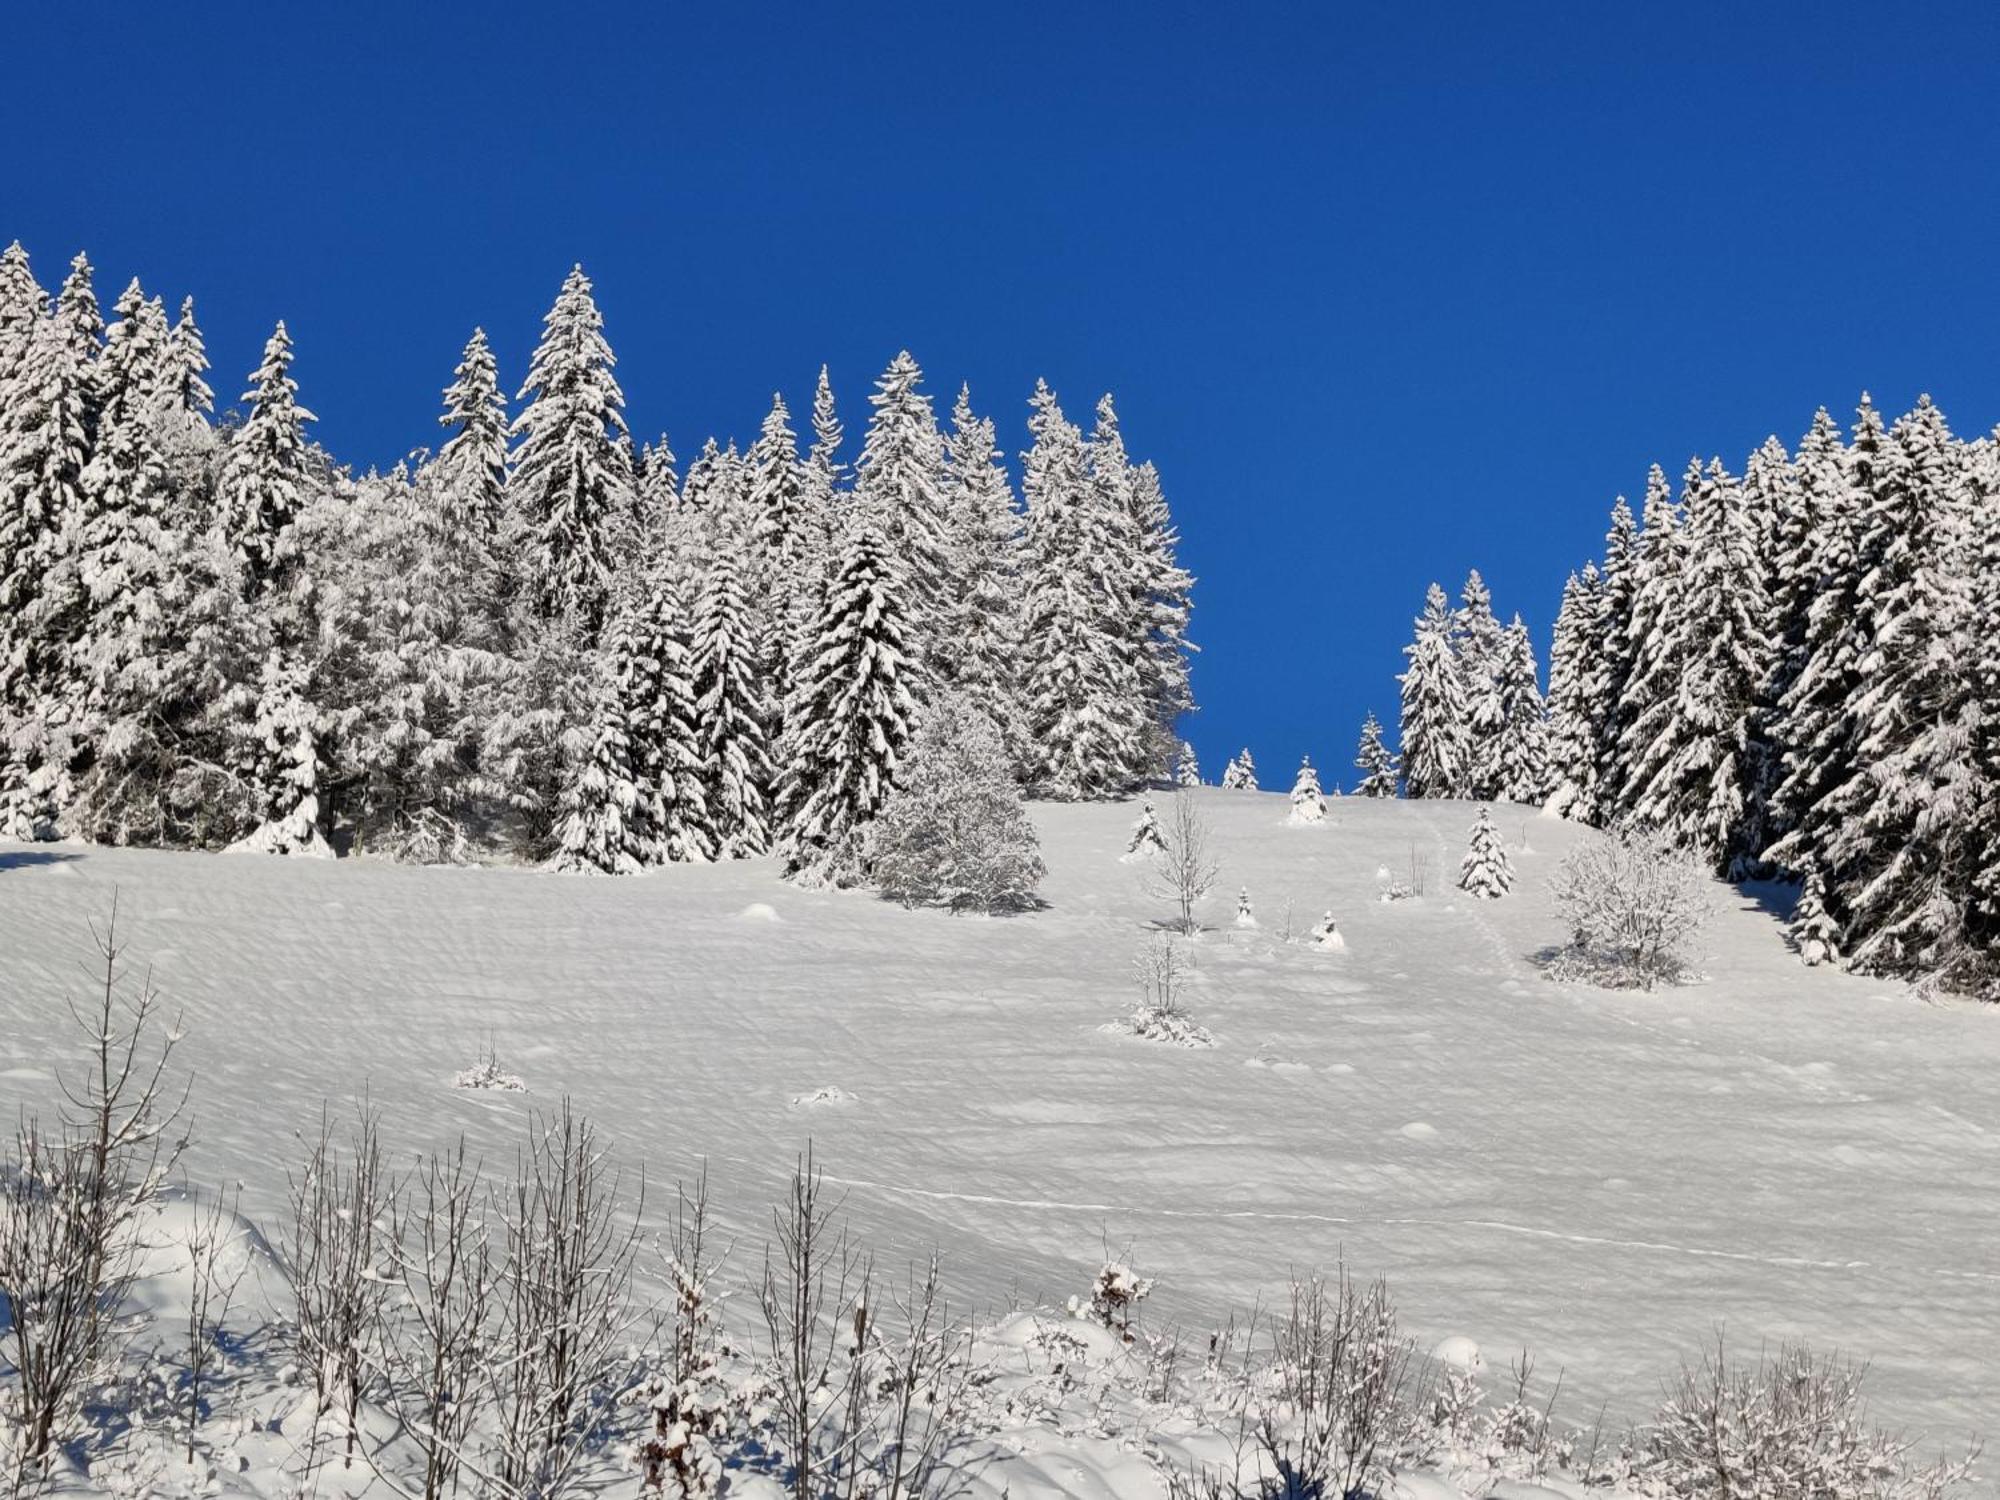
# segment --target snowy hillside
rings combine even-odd
[[[61,997],[79,993],[89,930],[118,897],[122,937],[184,1020],[196,1131],[185,1169],[196,1184],[241,1183],[243,1215],[269,1230],[322,1104],[369,1096],[396,1157],[464,1135],[489,1162],[511,1162],[528,1112],[569,1095],[652,1186],[651,1217],[703,1163],[730,1229],[753,1248],[809,1139],[861,1234],[887,1265],[938,1244],[956,1300],[995,1311],[1083,1294],[1108,1251],[1157,1281],[1146,1323],[1204,1331],[1311,1267],[1387,1276],[1419,1344],[1470,1337],[1495,1371],[1525,1347],[1543,1378],[1564,1371],[1560,1417],[1585,1427],[1604,1403],[1614,1427],[1650,1412],[1662,1378],[1724,1326],[1739,1350],[1796,1336],[1872,1359],[1873,1416],[1950,1443],[1993,1421],[2000,1329],[2000,1031],[1990,1010],[1923,1003],[1897,985],[1800,967],[1768,913],[1723,887],[1700,986],[1648,993],[1556,987],[1529,958],[1559,937],[1543,887],[1558,854],[1594,832],[1518,809],[1497,820],[1520,879],[1512,896],[1480,904],[1450,888],[1475,810],[1465,803],[1332,801],[1323,825],[1290,827],[1282,795],[1202,791],[1221,863],[1188,1002],[1217,1045],[1186,1051],[1105,1031],[1136,997],[1132,960],[1167,905],[1121,860],[1132,805],[1040,806],[1048,909],[1008,919],[962,918],[780,883],[770,861],[660,868],[633,880],[43,845],[0,845],[0,1107],[45,1106],[75,1043]],[[526,1092],[454,1090],[450,1080],[489,1048]],[[1343,954],[1293,944],[1330,908],[1348,942]],[[1380,902],[1385,876],[1407,879],[1413,858],[1428,867],[1421,900]],[[1247,888],[1259,926],[1232,927],[1237,888]]]

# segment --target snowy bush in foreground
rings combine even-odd
[[[1969,1481],[1972,1457],[1913,1468],[1910,1441],[1869,1427],[1860,1391],[1866,1368],[1835,1356],[1819,1356],[1803,1344],[1788,1344],[1753,1367],[1730,1366],[1719,1339],[1698,1368],[1683,1367],[1644,1442],[1634,1468],[1651,1493],[1687,1500],[1934,1500]]]
[[[1577,845],[1563,858],[1550,885],[1556,911],[1571,933],[1567,946],[1549,955],[1549,972],[1558,979],[1579,979],[1608,986],[1651,988],[1689,978],[1690,948],[1713,911],[1708,878],[1693,858],[1657,833],[1626,833]]]
[[[1036,832],[1025,811],[1000,733],[990,719],[967,699],[954,693],[936,700],[910,744],[899,784],[866,837],[869,872],[885,897],[911,905],[942,905],[954,911],[1012,911],[1035,905],[1035,891],[1045,873]]]

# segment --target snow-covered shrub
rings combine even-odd
[[[1308,757],[1303,760],[1290,795],[1291,805],[1290,821],[1296,825],[1316,825],[1324,820],[1326,810],[1324,797],[1316,771]]]
[[[1152,1279],[1139,1276],[1123,1261],[1112,1259],[1106,1261],[1095,1276],[1088,1300],[1073,1296],[1068,1301],[1068,1310],[1073,1317],[1096,1324],[1117,1333],[1128,1343],[1132,1341],[1131,1323],[1138,1305],[1149,1295],[1154,1283]]]
[[[1613,987],[1651,987],[1680,981],[1689,976],[1692,945],[1713,911],[1709,878],[1693,858],[1657,833],[1625,832],[1612,837],[1582,841],[1563,858],[1550,885],[1557,914],[1569,930],[1568,945],[1549,956],[1551,977],[1584,980]]]
[[[496,1052],[489,1044],[473,1065],[461,1070],[453,1076],[452,1087],[463,1089],[510,1091],[525,1091],[525,1083],[519,1076],[506,1071],[499,1065]]]
[[[1168,1042],[1183,1047],[1212,1047],[1213,1034],[1193,1020],[1185,1005],[1184,990],[1189,965],[1174,938],[1161,934],[1140,950],[1134,966],[1141,999],[1124,1019],[1105,1028],[1130,1034],[1144,1040]]]
[[[934,701],[910,744],[894,790],[866,835],[867,869],[884,896],[910,905],[941,905],[955,911],[1008,912],[1035,905],[1035,891],[1045,873],[1036,832],[1024,809],[1014,771],[998,729],[983,711],[962,695],[947,694]]]
[[[1228,763],[1220,786],[1226,790],[1258,790],[1256,771],[1250,751],[1245,747]]]
[[[1347,949],[1345,940],[1331,911],[1327,911],[1313,928],[1310,938],[1311,945],[1324,951],[1343,952]]]
[[[1800,895],[1789,924],[1789,937],[1802,962],[1808,966],[1840,962],[1840,929],[1825,906],[1824,879],[1815,867],[1806,872]]]
[[[1247,888],[1240,889],[1234,925],[1240,929],[1255,929],[1259,924],[1253,910]]]
[[[1458,886],[1477,899],[1498,899],[1511,889],[1514,877],[1512,865],[1499,832],[1492,820],[1489,809],[1482,806],[1472,830],[1468,851],[1462,862]]]
[[[1804,1344],[1789,1344],[1752,1367],[1730,1364],[1719,1339],[1697,1367],[1684,1366],[1645,1437],[1635,1468],[1652,1493],[1689,1500],[1936,1500],[1970,1481],[1972,1457],[1918,1467],[1912,1463],[1910,1441],[1870,1427],[1860,1392],[1866,1368],[1835,1356],[1819,1356]]]

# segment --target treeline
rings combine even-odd
[[[1727,878],[1774,877],[1803,882],[1792,934],[1808,962],[1839,958],[1859,972],[1907,975],[1992,994],[2000,915],[2000,441],[1958,439],[1928,396],[1890,426],[1864,394],[1849,436],[1821,409],[1794,455],[1773,437],[1734,475],[1718,460],[1690,463],[1677,493],[1655,466],[1637,519],[1622,498],[1615,504],[1604,556],[1569,578],[1556,624],[1549,673],[1545,782],[1551,806],[1592,825],[1661,830]],[[1439,745],[1486,744],[1502,762],[1512,710],[1467,708],[1462,679],[1448,671],[1454,631],[1435,590],[1405,676],[1404,772],[1413,795],[1434,790],[1452,758]],[[1520,795],[1490,780],[1468,795]]]
[[[963,391],[941,429],[915,359],[900,353],[877,382],[860,451],[850,467],[827,373],[821,370],[805,452],[781,397],[746,452],[709,440],[682,473],[666,438],[635,444],[591,285],[579,267],[564,282],[511,411],[491,348],[475,331],[444,395],[440,448],[358,477],[308,439],[285,327],[279,323],[236,411],[218,420],[191,302],[175,321],[133,282],[104,320],[82,255],[51,300],[16,244],[0,264],[0,834],[292,853],[354,848],[432,862],[492,853],[603,872],[779,850],[793,874],[836,881],[858,877],[862,832],[898,782],[906,745],[933,700],[988,720],[1022,789],[1054,799],[1114,796],[1165,774],[1188,693],[1190,582],[1156,469],[1129,459],[1109,395],[1087,436],[1038,383],[1018,496],[986,419]]]

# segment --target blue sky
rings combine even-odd
[[[1770,431],[1793,442],[1822,402],[1845,421],[1862,387],[1894,411],[1929,389],[1962,434],[2000,422],[2000,13],[1990,6],[1860,7],[1185,5],[463,7],[406,1],[396,6],[39,6],[10,13],[0,79],[0,241],[19,236],[50,286],[77,247],[89,249],[107,303],[134,273],[154,292],[197,295],[222,396],[235,396],[274,318],[288,320],[319,439],[353,463],[386,463],[433,436],[437,396],[471,327],[483,323],[516,384],[543,312],[573,260],[595,277],[638,434],[667,430],[685,458],[709,432],[749,441],[775,387],[801,408],[826,361],[857,442],[870,380],[901,346],[918,354],[943,411],[961,379],[1018,450],[1032,381],[1045,375],[1080,421],[1102,389],[1116,392],[1134,453],[1159,461],[1199,578],[1196,744],[1210,773],[1246,741],[1274,782],[1306,751],[1344,776],[1362,712],[1393,714],[1400,647],[1428,582],[1483,568],[1502,611],[1521,610],[1543,649],[1564,573],[1596,549],[1611,498],[1699,451],[1737,464]]]

